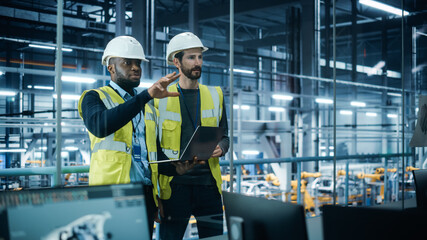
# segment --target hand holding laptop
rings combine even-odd
[[[213,158],[222,156],[223,152],[219,145],[217,145],[213,152],[211,157]]]
[[[182,175],[186,173],[186,172],[190,170],[197,164],[205,164],[205,161],[198,161],[196,156],[195,155],[191,163],[189,162],[191,161],[186,161],[182,162],[182,161],[171,162],[176,168],[176,172],[180,175]]]

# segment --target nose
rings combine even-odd
[[[137,63],[133,63],[131,69],[131,70],[136,71],[140,71],[141,70],[141,66]]]
[[[203,59],[199,58],[198,59],[197,57],[195,62],[197,66],[201,66],[203,62]]]

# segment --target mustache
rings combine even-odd
[[[196,66],[190,70],[194,71],[202,71],[201,67],[199,66]]]

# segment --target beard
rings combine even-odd
[[[183,65],[181,69],[183,74],[188,78],[192,80],[197,80],[201,77],[202,69],[200,66],[196,66],[193,68],[192,69],[186,68]],[[198,73],[194,73],[192,72],[196,70],[200,72]]]

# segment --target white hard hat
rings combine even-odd
[[[172,38],[169,43],[167,47],[167,51],[166,60],[169,65],[173,65],[173,60],[176,54],[181,51],[188,49],[200,47],[202,49],[202,53],[208,50],[208,48],[203,46],[202,42],[201,41],[197,36],[190,32],[185,32],[177,35]]]
[[[148,62],[148,61],[145,57],[144,51],[142,45],[134,38],[130,36],[118,36],[111,40],[107,45],[104,51],[102,58],[102,65],[108,66],[108,62],[110,58],[115,57],[125,58],[132,59],[139,59]]]

